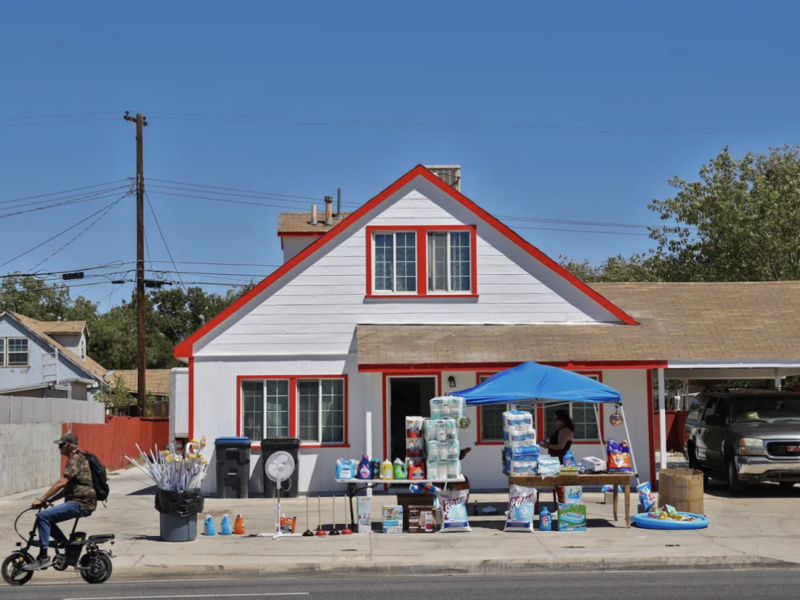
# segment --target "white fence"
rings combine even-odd
[[[105,407],[102,403],[91,401],[85,401],[51,398],[38,398],[7,396],[0,396],[0,424],[66,423],[76,423],[101,424],[105,422]]]

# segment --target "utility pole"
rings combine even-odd
[[[137,311],[137,357],[138,379],[138,411],[139,417],[144,417],[146,408],[146,357],[145,334],[145,284],[144,241],[144,188],[143,165],[143,127],[147,125],[146,118],[139,112],[134,119],[127,111],[123,119],[136,123],[136,131],[137,173],[136,182],[137,210],[137,222],[136,226],[137,234],[136,283]]]

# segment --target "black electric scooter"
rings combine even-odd
[[[87,537],[85,533],[76,531],[79,519],[75,523],[66,545],[50,540],[49,547],[55,549],[52,566],[56,571],[65,571],[69,566],[78,571],[86,582],[94,584],[103,583],[111,577],[113,552],[98,548],[99,545],[109,542],[113,545],[115,536],[111,534],[94,535]],[[29,508],[20,513],[15,520],[14,529],[23,542],[16,542],[18,549],[12,552],[2,563],[2,577],[8,585],[20,586],[29,582],[35,571],[26,571],[22,569],[36,559],[28,552],[34,545],[36,530],[35,523],[27,539],[20,534],[17,525],[23,514],[33,510],[41,511],[44,506],[37,509]]]

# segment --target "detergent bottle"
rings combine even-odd
[[[236,518],[234,525],[234,529],[233,533],[237,535],[243,535],[245,532],[243,516],[240,513]]]
[[[540,531],[552,531],[552,516],[545,505],[540,513],[539,518],[539,527]]]
[[[216,535],[215,524],[212,516],[207,514],[204,521],[205,529],[204,535],[211,536]]]
[[[577,462],[574,456],[569,449],[563,457],[563,467],[577,467]]]
[[[404,480],[408,478],[407,467],[405,463],[401,459],[397,458],[394,462],[393,466],[394,470],[393,474],[395,480]]]
[[[220,531],[220,535],[231,535],[232,532],[229,517],[227,514],[224,514],[222,518]]]
[[[372,472],[369,457],[366,455],[364,455],[358,466],[357,477],[358,479],[367,480],[371,479]]]
[[[381,466],[381,480],[393,480],[393,464],[389,459],[385,459]]]

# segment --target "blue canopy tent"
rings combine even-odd
[[[600,427],[598,405],[611,403],[618,405],[623,413],[623,420],[626,436],[630,445],[630,438],[622,404],[621,395],[614,389],[589,377],[563,369],[531,362],[527,362],[500,372],[471,388],[453,393],[453,395],[463,397],[468,405],[476,405],[509,404],[535,406],[552,406],[576,402],[595,403],[594,411],[600,433]],[[631,447],[632,466],[635,473],[636,467]],[[599,441],[605,452],[604,439]]]

